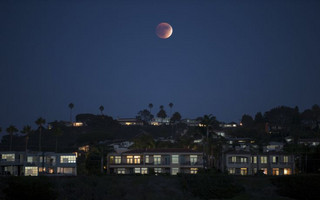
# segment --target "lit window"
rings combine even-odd
[[[76,156],[74,155],[70,156],[60,156],[60,163],[76,163]]]
[[[28,156],[27,158],[27,162],[30,163],[31,163],[35,162],[35,158],[32,156]]]
[[[252,163],[257,163],[257,156],[252,156]]]
[[[141,173],[141,169],[139,168],[134,168],[134,173],[138,174],[139,173],[140,174]]]
[[[273,168],[273,175],[279,175],[279,168]]]
[[[197,155],[190,155],[190,164],[193,165],[197,163]]]
[[[58,173],[63,174],[75,174],[75,169],[74,168],[66,167],[58,167],[57,170]]]
[[[146,155],[145,158],[146,161],[144,162],[149,163],[149,155]]]
[[[260,160],[261,158],[261,164],[266,164],[267,162],[267,156],[261,156]]]
[[[291,169],[289,168],[284,168],[284,175],[291,175]]]
[[[2,154],[2,160],[9,161],[11,161],[9,162],[15,161],[15,154]]]
[[[240,174],[243,175],[247,175],[247,168],[241,168],[240,170]]]
[[[283,158],[283,162],[286,163],[290,162],[289,161],[289,157],[288,156],[284,156]]]
[[[162,172],[161,168],[154,168],[155,175],[156,174],[162,173]]]
[[[123,168],[118,168],[117,170],[117,174],[125,174],[125,169]]]
[[[179,168],[171,168],[171,175],[177,175],[178,172],[179,174]]]
[[[154,155],[154,165],[160,165],[161,163],[161,155]]]
[[[114,157],[115,156],[110,156],[110,164],[113,164],[115,162]]]
[[[133,164],[133,156],[127,156],[127,164]]]
[[[148,168],[141,168],[141,174],[148,174]]]
[[[247,157],[241,157],[240,160],[241,163],[247,163]]]
[[[198,168],[190,168],[190,174],[197,174]]]
[[[134,164],[140,164],[140,156],[134,156]]]
[[[38,167],[25,167],[25,176],[38,176]]]
[[[179,155],[172,155],[172,161],[171,159],[172,164],[179,164]]]
[[[229,174],[235,174],[235,168],[229,168],[228,171]]]
[[[115,164],[121,164],[121,156],[115,156]]]
[[[45,167],[41,168],[43,167],[39,167],[39,172],[45,172],[46,170],[46,168]]]
[[[261,168],[261,169],[263,172],[263,174],[267,175],[268,173],[268,172],[267,168]]]
[[[236,163],[236,156],[232,156],[231,158],[231,162],[234,163]]]
[[[272,156],[272,163],[277,163],[278,161],[278,157],[276,156]]]

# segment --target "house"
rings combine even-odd
[[[157,174],[164,173],[174,175],[181,173],[196,174],[200,168],[203,168],[203,154],[204,153],[188,149],[148,149],[144,150],[132,150],[121,153],[112,153],[108,154],[108,164],[107,169],[109,174]]]
[[[188,126],[192,127],[196,127],[200,126],[200,121],[195,119],[183,119],[180,121]]]
[[[320,145],[320,139],[315,138],[313,139],[300,139],[298,140],[298,144],[302,144],[306,146],[316,146]]]
[[[1,159],[0,162],[0,173],[5,175],[24,176],[36,176],[40,175],[57,176],[67,175],[68,176],[76,176],[77,174],[76,153],[64,153],[42,152],[16,152],[12,151],[10,152],[0,152]]]
[[[143,125],[143,121],[139,120],[135,118],[120,118],[116,120],[118,121],[120,125],[131,126],[141,126]]]
[[[156,126],[165,125],[169,125],[170,123],[170,119],[169,117],[165,118],[161,118],[155,117],[157,118],[153,118],[150,123],[151,125]]]
[[[276,152],[254,153],[254,152],[239,150],[241,151],[230,151],[224,153],[224,162],[223,160],[224,165],[223,170],[228,172],[228,174],[237,175],[255,175],[260,171],[266,175],[289,175],[294,174],[295,168],[295,160],[293,155],[282,152]]]

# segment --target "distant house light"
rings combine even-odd
[[[73,127],[82,127],[83,126],[83,122],[73,122],[72,126],[73,124]]]

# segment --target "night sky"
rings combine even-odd
[[[12,124],[20,128],[24,125],[29,124],[35,127],[34,121],[41,116],[49,122],[55,120],[69,120],[68,103],[74,102],[74,114],[85,113],[99,114],[99,105],[104,105],[104,113],[113,117],[135,117],[138,111],[147,107],[149,103],[154,103],[153,113],[157,113],[161,104],[167,109],[170,102],[174,103],[173,111],[180,111],[183,118],[194,118],[207,114],[214,114],[218,120],[227,122],[234,121],[238,122],[245,113],[253,115],[259,111],[263,112],[280,105],[299,106],[300,111],[320,103],[320,0],[313,0],[240,0],[213,0],[207,1],[195,0],[127,1],[113,0],[93,1],[95,0],[18,1],[0,0],[0,126],[3,130]],[[168,22],[173,28],[173,35],[167,39],[159,39],[155,33],[156,26],[162,22]]]

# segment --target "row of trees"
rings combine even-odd
[[[149,110],[146,109],[139,111],[137,116],[136,117],[137,119],[142,121],[146,124],[150,122],[154,117],[154,116],[151,111],[152,111],[153,105],[151,102],[148,106]],[[172,114],[172,108],[174,104],[173,103],[169,103],[170,111],[170,123],[175,123],[180,121],[181,119],[181,114],[178,112],[176,112]],[[160,109],[156,116],[159,118],[161,118],[163,120],[167,118],[168,116],[165,110],[163,105],[160,105],[159,109]]]
[[[71,119],[73,118],[72,115],[72,111],[74,107],[74,103],[70,103],[68,106],[70,110],[70,122],[74,121]],[[100,111],[102,116],[105,114],[103,114],[104,108],[104,107],[102,104],[99,108]]]
[[[43,125],[45,125],[46,121],[46,120],[41,117],[35,121],[35,123],[38,127],[39,139],[39,149],[40,153],[42,149],[42,137]],[[30,125],[26,125],[20,131],[25,137],[25,151],[29,150],[28,149],[28,142],[30,134],[34,133],[36,131],[32,129]],[[7,133],[9,134],[10,138],[9,150],[12,151],[13,136],[14,134],[19,132],[19,131],[14,125],[10,125],[6,130]],[[55,151],[57,152],[58,148],[58,137],[62,135],[62,131],[59,127],[55,127],[52,131],[56,139]],[[0,133],[2,131],[1,127],[0,129]]]

